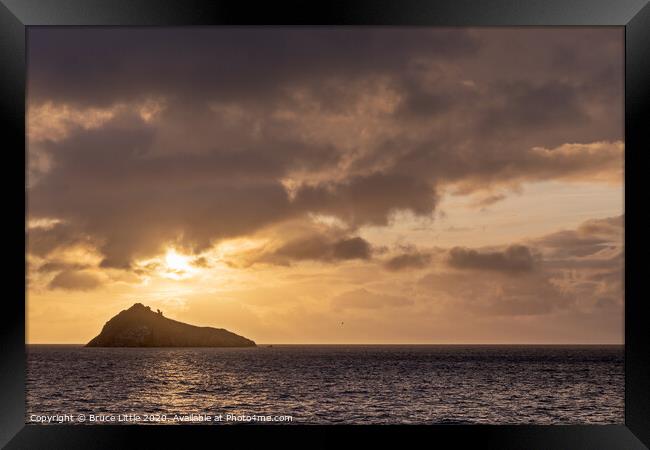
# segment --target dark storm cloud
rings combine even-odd
[[[85,243],[91,242],[78,230],[68,224],[58,223],[50,227],[36,227],[29,229],[26,235],[27,246],[30,253],[39,256],[44,257],[56,250],[63,248]]]
[[[355,177],[345,182],[300,188],[292,202],[278,178],[294,165],[305,167],[309,151],[301,153],[299,144],[289,142],[275,142],[271,136],[258,150],[232,150],[215,147],[204,154],[186,154],[156,155],[152,146],[152,129],[147,125],[135,126],[136,117],[130,123],[126,125],[121,119],[100,129],[80,132],[62,142],[50,144],[57,168],[42,175],[40,181],[30,191],[30,210],[38,216],[63,218],[78,228],[59,225],[48,231],[34,231],[30,237],[32,251],[41,252],[78,241],[80,232],[93,235],[105,257],[102,267],[129,268],[132,258],[149,256],[164,250],[164,245],[171,242],[190,251],[203,251],[215,240],[243,235],[275,222],[310,212],[335,214],[355,226],[370,223],[385,224],[391,211],[407,208],[422,215],[433,210],[435,198],[432,186],[406,177],[377,174]],[[320,159],[326,166],[332,158],[325,147]],[[335,254],[345,255],[349,250],[343,245]]]
[[[415,251],[407,253],[404,253],[390,258],[383,264],[386,269],[390,271],[399,271],[409,269],[419,269],[428,266],[431,260],[431,255]]]
[[[66,271],[73,270],[80,270],[85,269],[90,267],[88,265],[75,263],[71,263],[60,261],[54,261],[48,262],[39,266],[37,270],[40,273],[49,273]]]
[[[534,258],[529,248],[521,245],[513,245],[500,252],[480,252],[476,250],[457,247],[451,249],[449,253],[448,264],[454,268],[463,269],[469,269],[493,271],[512,273],[527,272],[532,270],[534,266]]]
[[[213,98],[241,101],[276,97],[285,87],[306,84],[332,77],[345,79],[403,71],[414,59],[425,58],[451,60],[474,54],[480,46],[480,41],[464,30],[433,30],[336,28],[328,29],[275,28],[133,29],[65,29],[39,28],[30,30],[30,93],[34,98],[88,104],[106,104],[148,95],[182,95],[192,102]]]
[[[320,234],[315,234],[290,240],[274,251],[263,253],[254,258],[254,262],[261,262],[275,264],[290,264],[290,262],[311,260],[313,261],[332,262],[357,259],[362,260],[366,260],[370,258],[372,249],[369,243],[360,237],[344,237],[340,238],[330,235]]]
[[[32,218],[58,218],[67,224],[48,231],[30,230],[30,251],[42,255],[84,239],[104,254],[103,267],[130,268],[134,259],[156,255],[172,244],[188,252],[200,252],[222,239],[246,235],[288,220],[307,220],[310,213],[334,216],[347,228],[346,240],[362,225],[387,225],[395,211],[405,210],[427,217],[435,211],[441,186],[453,182],[467,193],[496,185],[565,178],[590,179],[622,169],[622,146],[604,141],[623,139],[620,117],[622,73],[615,70],[621,59],[621,34],[611,30],[519,30],[515,41],[511,32],[493,30],[361,29],[91,29],[41,28],[29,30],[29,108],[51,105],[64,119],[45,114],[40,128],[65,127],[65,131],[30,144],[30,158],[49,163],[30,172],[29,213]],[[330,238],[312,244],[325,251],[292,248],[288,238],[284,258],[307,254],[303,259],[348,259],[348,255],[367,257],[359,240],[337,244]],[[146,120],[136,105],[152,98],[163,106],[153,120]],[[111,113],[98,124],[86,108],[104,108]]]
[[[333,247],[333,257],[340,260],[355,259],[369,259],[371,251],[370,243],[359,237],[356,237],[348,239],[343,239],[336,242]]]
[[[53,144],[53,152],[56,156],[56,169],[48,172],[30,192],[30,210],[38,215],[64,218],[77,226],[77,232],[85,231],[103,243],[99,247],[106,257],[102,266],[128,268],[133,257],[148,256],[163,251],[164,243],[175,242],[191,251],[199,251],[208,247],[213,240],[244,234],[276,220],[286,218],[291,212],[288,198],[281,184],[264,176],[255,177],[255,166],[263,166],[265,161],[251,161],[250,166],[237,155],[206,155],[202,158],[179,154],[151,158],[151,133],[148,127],[132,129],[110,125],[105,128],[83,132],[62,143]],[[57,226],[51,230],[30,232],[30,248],[41,252],[77,239],[79,235],[70,233],[70,226]],[[238,173],[243,166],[248,167],[250,180]],[[237,182],[228,182],[227,178],[235,178]]]
[[[65,270],[65,271],[58,273],[47,286],[51,289],[78,290],[83,291],[92,290],[100,287],[102,283],[100,278],[89,272],[73,270]]]
[[[240,141],[236,143],[217,141],[214,129],[218,124],[212,125],[212,131],[201,129],[207,134],[201,137],[200,152],[184,152],[191,142],[172,142],[172,148],[163,152],[158,146],[166,144],[156,141],[156,133],[162,132],[161,128],[149,125],[136,115],[125,112],[98,129],[80,130],[68,139],[46,145],[47,151],[53,155],[59,174],[49,174],[48,183],[59,182],[58,178],[72,173],[80,181],[101,187],[107,183],[120,182],[111,188],[136,188],[143,184],[152,183],[197,184],[208,181],[213,182],[226,179],[241,181],[248,179],[274,181],[292,169],[307,169],[311,167],[327,167],[336,163],[338,159],[337,150],[327,146],[314,144],[307,146],[305,142],[269,133],[262,136],[263,142],[250,143],[250,130],[241,134]],[[196,120],[179,117],[180,124],[173,124],[191,130],[197,128]],[[214,122],[219,117],[211,117]]]
[[[481,129],[485,132],[514,128],[523,131],[527,131],[532,128],[555,126],[568,122],[574,124],[588,121],[587,110],[581,101],[581,89],[568,83],[553,81],[537,85],[524,81],[517,81],[495,86],[495,93],[496,101],[487,108],[481,124]]]
[[[477,142],[470,152],[462,151],[458,148],[442,146],[434,143],[425,142],[415,144],[398,158],[393,166],[393,171],[421,178],[436,177],[439,181],[445,181],[464,184],[462,194],[509,182],[538,181],[552,179],[593,179],[600,173],[612,173],[611,178],[621,171],[623,162],[622,145],[607,143],[599,143],[588,145],[568,145],[554,149],[529,148],[525,150],[507,145],[502,145],[498,148],[494,147],[488,142]]]
[[[294,203],[298,207],[309,211],[326,213],[339,217],[354,226],[367,224],[386,225],[391,212],[398,210],[409,210],[418,215],[425,215],[432,212],[435,206],[436,198],[434,187],[429,183],[404,175],[398,175],[377,173],[367,176],[355,176],[342,183],[330,183],[314,186],[305,186],[298,191]]]

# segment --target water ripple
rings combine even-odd
[[[234,349],[204,348],[87,348],[76,346],[36,346],[28,346],[27,414],[125,413],[291,415],[294,423],[378,423],[441,424],[449,423],[516,424],[602,424],[623,422],[624,386],[622,347],[386,346],[282,346]]]

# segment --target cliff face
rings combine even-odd
[[[92,347],[252,347],[256,346],[255,342],[223,329],[195,326],[169,319],[163,316],[161,312],[155,312],[140,303],[136,303],[131,308],[122,311],[107,322],[100,333],[85,346]]]

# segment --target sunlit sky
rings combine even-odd
[[[28,94],[27,343],[85,343],[95,336],[110,317],[138,302],[163,311],[165,316],[196,325],[225,328],[261,343],[623,343],[623,28],[428,29],[424,28],[148,28],[38,28],[29,28]]]

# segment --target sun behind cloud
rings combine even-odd
[[[185,278],[193,273],[195,270],[190,263],[190,259],[187,257],[180,254],[173,249],[169,249],[166,254],[164,259],[167,270],[165,276],[175,279],[180,279]]]

